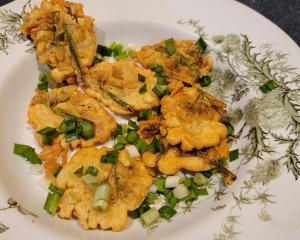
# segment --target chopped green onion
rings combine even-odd
[[[71,118],[66,120],[65,120],[60,124],[59,129],[60,131],[64,133],[68,133],[75,130],[76,128],[76,120],[75,118]]]
[[[152,90],[158,97],[162,97],[170,94],[170,92],[168,88],[168,86],[164,85],[156,85]]]
[[[167,53],[171,55],[175,53],[176,51],[174,40],[173,38],[169,38],[171,39],[167,39],[165,42],[166,45],[166,49]]]
[[[201,188],[199,189],[195,189],[194,191],[197,196],[208,195],[208,192],[206,188]]]
[[[59,203],[60,201],[61,195],[57,193],[53,193],[49,192],[46,201],[43,208],[49,213],[51,214],[55,214],[58,208]]]
[[[135,210],[130,212],[129,214],[131,218],[136,219],[140,217],[140,215],[138,209]]]
[[[165,219],[168,220],[172,218],[177,212],[175,209],[169,206],[164,206],[159,209],[159,213],[160,217]]]
[[[166,84],[165,81],[165,77],[160,75],[158,75],[157,78],[157,85],[165,85]]]
[[[166,177],[162,176],[161,176],[156,179],[155,180],[153,184],[157,187],[157,191],[163,193],[165,193],[167,189],[166,190],[165,185]]]
[[[168,201],[173,197],[174,197],[173,191],[169,190],[171,191],[165,193],[165,197],[166,197]]]
[[[92,65],[93,66],[103,61],[104,60],[101,56],[100,54],[96,53],[96,55],[94,57]]]
[[[46,145],[52,145],[54,140],[59,134],[55,128],[49,127],[45,127],[47,128],[44,128],[36,132],[42,135],[42,143]]]
[[[128,143],[132,144],[136,143],[135,142],[138,138],[138,136],[136,132],[134,131],[130,131],[127,136],[126,138],[127,138]]]
[[[138,151],[142,153],[146,151],[148,149],[148,145],[144,140],[139,138],[140,139],[137,139],[134,143],[134,144],[138,150]]]
[[[55,176],[53,177],[57,177],[62,168],[62,166],[57,166],[59,167],[55,170],[53,175]]]
[[[206,51],[207,47],[207,44],[201,36],[197,41],[196,44],[198,48],[199,48],[202,53]]]
[[[267,93],[275,89],[275,88],[279,87],[279,86],[275,80],[270,80],[264,84],[258,88],[260,88],[260,89],[263,93]]]
[[[117,143],[123,144],[127,144],[128,143],[126,138],[122,135],[118,135],[115,140]]]
[[[48,188],[52,193],[58,193],[61,197],[63,195],[64,191],[63,189],[59,188],[58,187],[51,183]]]
[[[38,83],[37,87],[39,90],[48,91],[48,84],[49,86],[48,82],[42,82]]]
[[[187,197],[186,196],[184,200],[187,202],[193,201],[197,199],[197,195],[195,193],[194,189],[189,189],[189,191]]]
[[[230,136],[234,136],[234,129],[233,125],[229,122],[225,124],[227,128],[227,135]]]
[[[131,157],[129,158],[133,158],[140,157],[141,156],[137,148],[135,147],[137,146],[131,145],[127,145],[126,144],[125,149],[129,155]]]
[[[157,73],[158,73],[158,74],[163,72],[163,66],[162,66],[158,64],[150,64],[150,66],[149,66],[151,71],[153,71]]]
[[[146,93],[147,91],[147,85],[146,84],[142,84],[144,85],[139,89],[139,93],[142,94]]]
[[[148,149],[149,152],[153,153],[153,154],[157,152],[161,152],[163,151],[163,147],[159,140],[158,141],[157,137],[154,137],[151,144],[149,144]]]
[[[83,166],[79,168],[75,171],[74,172],[73,174],[78,175],[82,175],[83,171]]]
[[[139,73],[138,74],[138,81],[142,82],[143,84],[145,81],[146,77]]]
[[[65,141],[68,142],[72,141],[73,140],[78,139],[78,132],[76,131],[74,132],[72,132],[65,134]]]
[[[88,167],[86,173],[87,174],[94,175],[92,176],[97,176],[99,170],[95,167],[91,165],[91,166]]]
[[[177,198],[176,199],[173,195],[170,200],[169,198],[168,204],[169,202],[169,204],[172,208],[176,208],[175,207],[178,201]]]
[[[235,149],[235,150],[230,151],[229,156],[229,161],[233,161],[239,158],[239,149]]]
[[[142,214],[150,209],[150,206],[146,204],[147,205],[143,204],[138,208],[139,215],[143,215]]]
[[[114,58],[117,60],[128,57],[128,54],[123,46],[123,45],[115,43],[114,43],[109,47],[112,49]]]
[[[97,47],[97,53],[98,53],[103,56],[112,56],[113,50],[111,48],[98,44]]]
[[[157,193],[149,192],[146,197],[146,200],[148,204],[154,204],[154,203],[158,198],[158,194]]]
[[[160,114],[161,112],[161,105],[157,106],[156,106],[152,108],[153,110],[157,112],[157,114]]]
[[[173,191],[174,197],[176,197],[178,199],[182,199],[188,196],[189,192],[188,188],[183,184],[179,184]]]
[[[15,143],[14,146],[14,152],[15,154],[20,156],[26,158],[26,160],[33,164],[40,164],[42,163],[40,159],[38,157],[35,151],[35,149],[27,145],[19,144]]]
[[[228,159],[224,158],[223,158],[219,160],[219,162],[222,166],[226,167],[228,164]]]
[[[131,120],[128,121],[128,126],[135,131],[137,131],[139,128],[136,122],[135,122]]]
[[[146,119],[150,117],[152,113],[152,110],[144,110],[140,111],[138,115],[138,119]]]
[[[141,213],[140,219],[141,217],[141,221],[144,227],[146,227],[153,223],[158,219],[160,215],[157,209],[155,207],[153,208],[152,208],[142,214]]]
[[[107,163],[116,164],[116,163],[118,159],[118,152],[117,150],[113,150],[113,151],[108,152],[104,155],[101,157],[100,162],[103,163]]]
[[[191,178],[185,178],[182,182],[187,188],[191,187],[191,186],[193,182]]]
[[[180,177],[178,176],[167,176],[165,184],[166,189],[167,188],[174,188],[179,185],[180,181]]]
[[[88,121],[81,121],[79,124],[80,131],[80,135],[85,139],[89,139],[93,137],[94,137],[94,127],[92,122]]]
[[[200,79],[198,81],[202,87],[205,87],[211,84],[212,80],[211,81],[211,76],[205,76]]]
[[[95,200],[94,202],[93,200],[92,207],[101,211],[103,211],[107,208],[108,204],[108,202],[104,200]]]
[[[194,176],[194,180],[193,178],[194,183],[198,185],[199,186],[206,184],[208,181],[208,180],[204,175],[200,173],[196,173]]]
[[[108,183],[104,183],[97,187],[97,188],[95,192],[94,199],[93,198],[94,202],[96,200],[103,200],[107,201],[109,196],[110,188],[109,184]]]
[[[124,149],[125,145],[120,143],[116,143],[118,144],[115,144],[113,148],[115,149],[113,150],[120,150]]]
[[[92,186],[97,186],[99,183],[99,179],[97,177],[90,174],[87,174],[81,177],[81,179],[89,185]]]
[[[217,172],[219,171],[215,168],[212,169],[207,171],[202,171],[201,173],[207,178],[209,178]]]
[[[120,135],[124,134],[122,132],[122,126],[119,124],[117,124],[117,125],[114,132],[114,138],[115,138],[119,135]]]

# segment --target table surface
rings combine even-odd
[[[300,0],[237,0],[254,9],[269,19],[276,24],[282,29],[300,46]],[[13,0],[0,0],[0,6],[1,6],[12,1]]]

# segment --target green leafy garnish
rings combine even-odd
[[[198,48],[199,48],[202,53],[204,53],[205,52],[207,48],[207,44],[201,36],[197,41],[196,44]]]
[[[21,144],[14,143],[14,152],[15,154],[20,156],[26,158],[26,160],[33,164],[40,164],[42,163],[40,159],[38,157],[35,151],[35,149],[27,145]]]
[[[138,117],[139,120],[144,119],[146,119],[150,117],[152,113],[152,111],[150,110],[143,110],[139,112]]]
[[[95,167],[93,166],[89,166],[87,169],[86,174],[89,174],[93,176],[97,176],[99,170]]]
[[[160,217],[161,217],[167,220],[171,219],[177,212],[175,209],[169,206],[164,206],[159,209],[159,213]]]
[[[101,157],[100,162],[103,163],[107,163],[116,164],[116,163],[118,159],[118,152],[117,150],[113,150],[113,151],[108,152],[104,155]]]
[[[36,132],[42,135],[42,143],[46,145],[52,145],[55,138],[59,135],[58,131],[54,128],[50,127],[45,127],[47,128],[44,128]]]
[[[176,51],[174,40],[173,38],[169,38],[171,39],[167,39],[165,42],[166,45],[166,49],[167,53],[171,55],[175,53]]]

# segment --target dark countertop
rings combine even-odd
[[[256,10],[276,24],[281,28],[289,35],[290,35],[293,40],[300,46],[300,0],[237,0],[243,3]],[[12,1],[10,0],[0,0],[0,6]]]

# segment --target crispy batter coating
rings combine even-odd
[[[225,104],[209,95],[209,94],[203,91],[200,87],[195,86],[193,87],[185,87],[175,94],[164,97],[161,101],[161,110],[163,118],[163,121],[161,129],[161,134],[165,137],[165,141],[170,145],[175,145],[180,144],[183,151],[190,151],[195,148],[199,150],[203,148],[206,148],[218,145],[222,139],[225,139],[227,134],[227,130],[226,126],[219,122],[220,118],[225,111],[224,110]]]
[[[59,217],[68,218],[77,217],[85,229],[94,229],[98,227],[105,230],[110,229],[114,231],[120,231],[125,228],[128,218],[127,212],[134,210],[140,206],[149,188],[152,183],[153,179],[148,173],[142,161],[137,158],[131,159],[125,150],[120,153],[118,162],[114,167],[112,164],[102,163],[99,161],[100,157],[112,149],[104,147],[97,149],[93,147],[79,150],[72,158],[70,162],[65,165],[60,172],[55,182],[57,186],[65,190],[60,203]],[[72,173],[82,166],[86,169],[91,165],[99,169],[98,177],[100,184],[107,181],[110,186],[109,203],[107,208],[102,212],[92,207],[92,203],[94,195],[95,188],[88,186],[79,176]]]
[[[166,52],[165,48],[166,48],[165,40],[157,44],[144,46],[141,50],[132,54],[132,57],[142,64],[145,68],[149,68],[151,64],[158,64],[163,66],[164,70],[164,74],[169,82],[173,80],[177,80],[186,82],[192,84],[198,79],[204,76],[207,76],[212,67],[212,58],[209,56],[205,56],[201,54],[199,50],[194,41],[190,40],[174,40],[176,51],[174,54],[170,55]]]
[[[175,173],[181,169],[185,169],[191,171],[205,171],[209,170],[214,167],[214,162],[219,160],[223,158],[227,158],[229,153],[229,147],[227,143],[226,139],[223,139],[218,146],[209,148],[206,151],[197,153],[196,155],[182,153],[178,148],[170,148],[159,160],[157,165],[160,172],[167,175],[171,175]]]
[[[138,135],[147,142],[151,142],[154,137],[159,134],[160,134],[160,127],[162,124],[162,120],[161,116],[153,115],[155,116],[152,116],[148,119],[143,120],[139,121],[139,126]]]
[[[85,71],[92,64],[96,49],[96,36],[93,27],[93,18],[84,15],[83,10],[83,5],[79,3],[72,3],[62,0],[43,0],[40,7],[34,7],[31,12],[26,15],[24,19],[24,24],[20,27],[20,31],[26,36],[28,36],[32,39],[36,46],[36,51],[39,63],[42,64],[47,64],[52,68],[51,75],[56,82],[61,82],[66,79],[69,82],[74,82],[76,78],[69,46],[65,38],[64,27],[67,27],[69,31],[76,49],[76,53],[82,70]]]
[[[113,111],[122,114],[128,114],[137,111],[149,109],[159,104],[159,99],[152,90],[156,82],[156,79],[154,75],[151,71],[141,68],[132,60],[123,60],[114,63],[102,62],[91,68],[86,78],[86,87],[84,88],[87,94],[97,99]],[[147,91],[144,93],[139,93],[139,89],[145,84],[147,85]],[[145,83],[138,81],[138,74],[145,76]],[[113,95],[124,103],[119,104],[115,99],[114,101],[112,96]],[[124,107],[127,103],[128,107]]]

